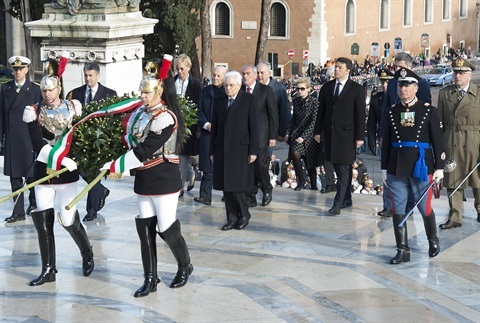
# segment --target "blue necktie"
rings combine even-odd
[[[92,90],[90,89],[87,91],[89,92],[86,100],[86,104],[89,104],[92,100]]]
[[[229,98],[228,102],[228,106],[229,110],[230,108],[234,102],[234,99],[233,98]]]

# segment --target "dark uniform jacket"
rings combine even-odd
[[[199,170],[206,172],[213,172],[213,165],[210,159],[210,140],[211,132],[203,128],[207,122],[212,122],[213,103],[214,99],[217,95],[226,94],[223,85],[219,89],[213,85],[210,85],[202,89],[199,102],[198,109],[198,128],[200,132],[199,145]]]
[[[325,159],[335,164],[353,164],[356,154],[356,140],[365,140],[365,121],[366,109],[365,94],[363,86],[349,79],[346,83],[342,91],[336,101],[334,101],[334,91],[336,80],[330,81],[324,84],[320,90],[319,101],[319,109],[315,126],[314,134],[323,134],[325,141],[324,151]]]
[[[177,163],[168,162],[165,158],[164,162],[150,168],[142,169],[137,169],[135,174],[134,191],[136,194],[145,195],[154,195],[169,194],[177,192],[181,190],[182,186],[179,167]],[[133,148],[134,154],[140,161],[144,162],[152,158],[152,157],[157,150],[164,145],[173,133],[175,125],[170,125],[162,130],[160,135],[150,131],[145,140]]]
[[[378,92],[371,97],[367,125],[368,144],[370,148],[372,148],[375,152],[377,137],[380,137],[379,128],[382,117],[382,113],[384,108],[385,94],[384,92]]]
[[[408,111],[415,112],[414,123],[413,127],[401,126],[401,113],[406,112],[406,108],[400,102],[386,112],[385,125],[385,130],[382,145],[381,169],[387,169],[387,172],[398,177],[412,177],[414,168],[420,153],[418,147],[393,147],[392,143],[417,142],[429,143],[429,147],[425,150],[425,162],[428,168],[428,174],[432,174],[435,169],[444,169],[445,159],[443,133],[437,109],[429,104],[418,100]]]
[[[27,105],[33,105],[42,100],[41,93],[39,86],[31,82],[27,79],[17,95],[15,82],[11,81],[6,83],[1,86],[0,95],[0,141],[5,133],[4,173],[6,176],[19,177],[26,177],[34,158],[32,147],[27,125],[22,119],[24,110]],[[33,172],[29,175],[33,178]]]
[[[259,138],[259,148],[264,148],[268,147],[270,139],[276,139],[278,130],[278,111],[276,107],[276,103],[274,93],[271,87],[260,83],[256,82],[252,93],[256,98],[258,109],[259,125],[260,129]],[[246,92],[246,86],[242,86],[242,90]]]
[[[117,96],[117,92],[114,90],[108,88],[99,83],[98,82],[98,87],[97,91],[92,99],[92,101],[96,101],[107,98],[108,97],[112,97]],[[69,94],[68,99],[74,99],[79,100],[82,105],[84,105],[86,101],[86,89],[87,85],[85,83],[83,86],[76,88],[71,91],[71,98]]]
[[[276,105],[278,112],[278,136],[285,137],[291,117],[290,106],[290,102],[288,101],[287,90],[284,84],[277,81],[270,77],[268,85],[273,89]]]
[[[38,154],[45,145],[49,145],[48,140],[55,140],[55,134],[51,133],[36,120],[28,123],[28,128],[32,145],[34,152]],[[48,181],[44,182],[39,185],[54,184],[61,184],[70,183],[78,181],[79,177],[78,169],[71,172],[68,171],[62,174],[58,177],[54,177]],[[48,165],[42,162],[38,161],[35,164],[34,172],[34,176],[35,180],[40,179],[48,175],[46,171],[47,166]],[[37,114],[38,115],[40,110],[40,106],[44,103],[39,103],[36,108]]]
[[[213,182],[214,189],[230,192],[248,192],[253,189],[254,181],[254,163],[248,164],[248,155],[258,155],[259,137],[259,127],[257,107],[257,100],[255,96],[242,91],[239,91],[235,100],[231,107],[228,109],[228,98],[227,94],[218,96],[214,99],[211,138],[211,153],[214,157]]]
[[[191,134],[187,140],[182,146],[181,150],[178,154],[183,155],[193,156],[198,155],[199,147],[198,148],[199,142],[197,138],[197,123],[189,127]],[[200,96],[202,88],[202,84],[197,80],[190,75],[188,79],[188,84],[185,93],[185,97],[192,101],[196,104],[196,108],[198,109],[199,99],[200,101]],[[177,80],[178,78],[177,74],[174,79]]]

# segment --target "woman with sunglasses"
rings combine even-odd
[[[289,154],[294,166],[298,179],[298,184],[294,191],[300,191],[304,186],[306,181],[301,159],[303,158],[310,180],[312,190],[317,190],[316,181],[316,169],[320,164],[319,158],[320,154],[319,145],[313,138],[317,112],[319,104],[317,99],[311,93],[312,88],[309,80],[305,78],[299,78],[296,83],[297,95],[292,99],[293,109],[293,115],[288,128],[286,141],[290,146]]]

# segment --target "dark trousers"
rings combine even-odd
[[[337,182],[336,187],[337,191],[334,200],[334,206],[342,207],[345,201],[348,201],[352,199],[350,187],[351,187],[352,177],[352,168],[351,164],[333,164],[335,171],[337,175]]]
[[[324,160],[325,176],[325,181],[327,186],[331,186],[335,185],[334,169],[333,164],[329,161]]]
[[[227,219],[228,222],[235,223],[242,218],[246,218],[250,219],[251,217],[248,206],[246,193],[242,192],[225,192],[224,190],[224,195]]]
[[[213,177],[213,173],[211,172],[203,172],[203,174],[201,180],[199,192],[200,193],[200,197],[205,198],[211,201],[212,199],[212,195]]]
[[[25,215],[24,198],[24,193],[21,193],[13,198],[14,202],[17,201],[12,212],[12,214],[16,214]],[[12,192],[14,192],[22,188],[24,183],[23,182],[23,178],[21,177],[10,177],[10,180]],[[29,197],[29,201],[30,205],[35,206],[36,204],[34,189],[35,188],[31,188],[30,190]],[[27,184],[31,183],[35,180],[34,179],[33,177],[28,177],[26,181]]]
[[[97,214],[99,206],[100,201],[103,195],[106,188],[101,184],[101,180],[94,185],[88,193],[87,198],[87,200],[86,211],[93,214]],[[86,182],[86,179],[85,174],[81,174],[81,176]]]
[[[270,161],[268,156],[269,146],[264,148],[259,148],[257,158],[254,163],[254,184],[255,188],[259,187],[265,193],[270,193],[273,188],[270,182],[269,169],[269,165]],[[256,190],[255,193],[256,195]]]

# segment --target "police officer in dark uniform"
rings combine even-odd
[[[398,94],[401,101],[393,106],[386,113],[385,129],[383,134],[381,168],[383,180],[391,191],[393,202],[393,221],[397,250],[396,256],[390,260],[391,265],[410,261],[410,250],[408,246],[408,240],[406,223],[400,227],[399,225],[404,217],[405,209],[409,192],[417,200],[427,188],[432,180],[440,181],[443,177],[443,169],[445,162],[445,156],[443,138],[443,131],[437,109],[429,104],[418,100],[416,95],[420,78],[413,72],[406,68],[401,68],[395,73],[395,77],[398,81]],[[435,215],[431,206],[431,192],[419,203],[418,208],[422,216],[429,245],[429,257],[435,257],[440,252],[439,242],[437,237]]]

